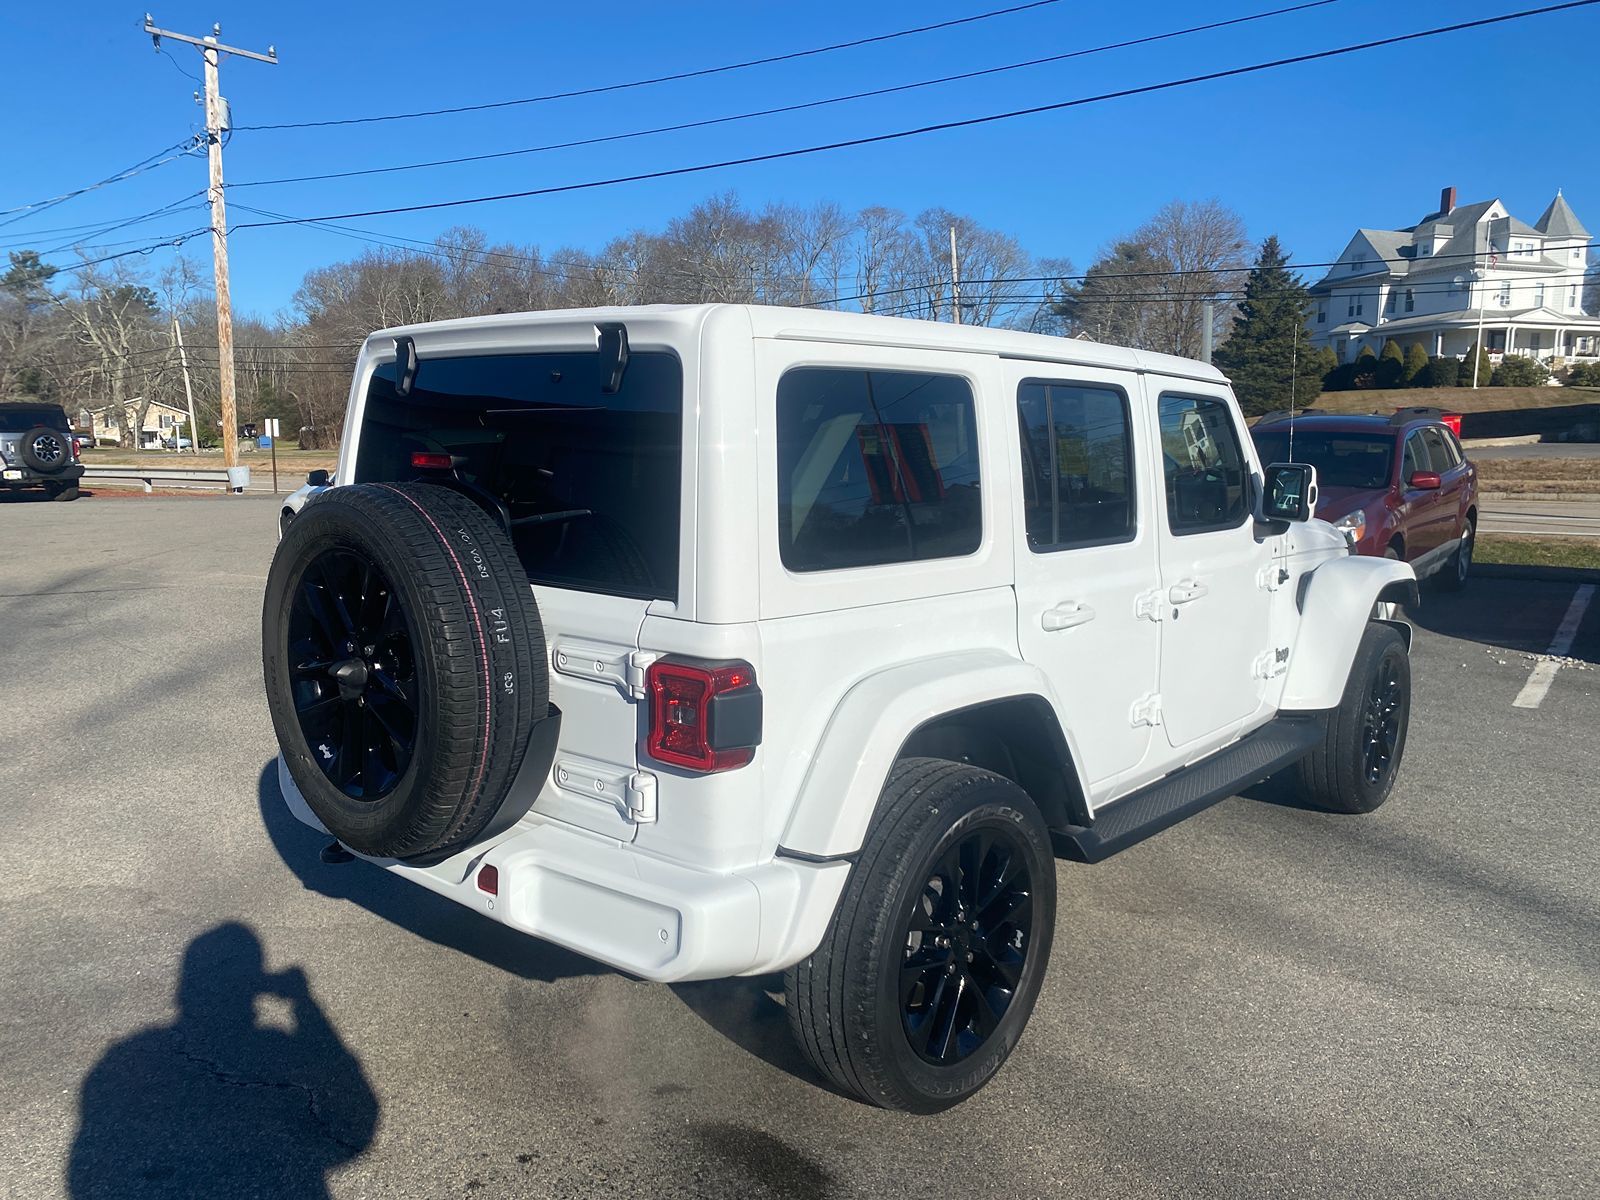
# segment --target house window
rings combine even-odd
[[[1568,309],[1576,309],[1578,306],[1578,289],[1576,285],[1570,285],[1569,290]]]
[[[1571,257],[1573,261],[1580,261],[1582,256],[1581,248],[1577,247],[1574,247],[1571,252]]]
[[[1316,323],[1320,325],[1326,323],[1327,319],[1327,305],[1325,301],[1318,302],[1316,319]]]
[[[1394,314],[1396,307],[1396,295],[1395,291],[1391,289],[1388,294],[1385,309],[1385,313]]]
[[[1511,285],[1509,281],[1504,281],[1500,284],[1498,296],[1498,304],[1503,307],[1509,307],[1511,302]]]
[[[1404,311],[1411,314],[1415,309],[1415,298],[1413,289],[1407,288],[1405,291],[1405,298]]]
[[[1365,266],[1367,260],[1365,255],[1358,255],[1351,260],[1350,269],[1353,273],[1362,270]]]
[[[1534,292],[1534,307],[1543,307],[1545,300],[1545,284],[1541,282],[1535,285]]]

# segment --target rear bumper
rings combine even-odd
[[[504,835],[430,867],[414,867],[392,860],[366,860],[499,922],[648,980],[670,982],[767,973],[793,964],[819,945],[849,872],[849,864],[776,858],[740,871],[720,873],[699,870],[649,855],[628,845],[531,814]],[[293,815],[314,828],[323,828],[304,801],[280,756],[278,763],[279,786]],[[475,885],[484,865],[499,869],[498,894],[490,896]]]
[[[5,469],[21,471],[22,479],[0,479],[0,488],[15,489],[37,487],[52,483],[79,481],[84,473],[84,467],[80,465],[72,465],[52,474],[40,474],[29,468],[7,464]]]

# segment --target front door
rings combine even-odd
[[[1258,536],[1253,522],[1251,467],[1231,404],[1222,389],[1150,377],[1146,381],[1157,393],[1155,409],[1165,493],[1159,528],[1162,632],[1160,709],[1168,743],[1175,751],[1202,753],[1231,739],[1262,705],[1264,677],[1274,666],[1264,660],[1271,641],[1267,572],[1273,563],[1274,539]]]
[[[1081,770],[1098,798],[1142,765],[1152,741],[1152,726],[1132,719],[1134,706],[1155,693],[1161,632],[1159,623],[1137,612],[1137,600],[1157,571],[1157,536],[1149,474],[1148,430],[1132,416],[1137,376],[1085,367],[1047,367],[1013,363],[1006,370],[1007,393],[1016,408],[1022,484],[1017,492],[1015,520],[1027,535],[1017,543],[1015,571],[1020,647],[1024,658],[1044,670],[1053,685],[1062,727],[1070,731]]]

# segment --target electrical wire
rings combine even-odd
[[[1571,0],[1561,3],[1342,46],[1090,96],[837,141],[655,171],[517,191],[299,218],[239,224],[236,230],[286,224],[306,224],[454,208],[691,175],[719,169],[776,161],[905,139],[954,129],[971,127],[1153,93],[1345,56],[1448,34],[1592,6],[1600,0]]]
[[[976,79],[1142,45],[1146,45],[1331,5],[1340,0],[1310,0],[1304,3],[1122,41],[991,67],[898,85],[844,94],[815,100],[627,132],[500,151],[389,166],[228,183],[228,190],[380,175],[518,157],[704,128],[814,109],[864,99],[882,97],[930,87]]]
[[[237,126],[238,131],[265,131],[368,124],[499,109],[609,93],[665,83],[706,77],[820,55],[971,24],[1053,5],[1062,0],[1033,0],[1031,2],[912,28],[776,55],[682,72],[568,91],[479,104],[361,117],[331,119],[316,121]]]
[[[0,211],[0,215],[21,214],[0,222],[0,226],[9,225],[78,196],[137,176],[188,155],[189,151],[183,148],[191,144],[192,139],[187,138],[151,155],[132,166],[92,184],[63,193],[54,197]]]

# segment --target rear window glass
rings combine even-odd
[[[1291,455],[1287,431],[1261,432],[1253,436],[1263,465],[1291,462],[1314,465],[1320,486],[1344,487],[1360,489],[1385,489],[1390,485],[1395,443],[1394,435],[1326,432],[1296,430]]]
[[[56,429],[67,430],[69,426],[63,409],[57,406],[22,405],[0,404],[0,427],[13,431],[21,431],[41,425]]]
[[[379,367],[369,387],[357,456],[355,483],[427,478],[410,464],[413,452],[442,452],[460,457],[459,476],[485,505],[500,508],[530,582],[639,598],[677,599],[682,439],[682,370],[672,353],[634,351],[617,393],[603,394],[599,355],[580,352],[421,359],[410,394],[397,396],[393,363]]]
[[[795,368],[781,377],[777,395],[780,556],[788,570],[806,572],[952,557],[975,553],[982,539],[979,467],[974,398],[968,382],[956,376],[892,371],[834,368]]]

